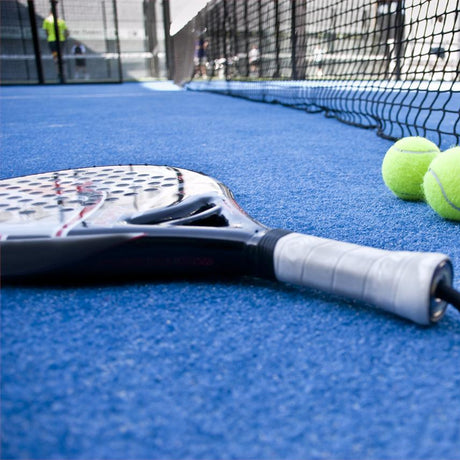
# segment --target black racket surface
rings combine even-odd
[[[0,239],[2,243],[2,277],[6,279],[40,275],[61,277],[104,277],[116,275],[131,276],[174,275],[178,273],[199,274],[240,274],[246,271],[243,252],[250,238],[260,239],[267,229],[246,215],[235,202],[229,188],[204,174],[168,166],[130,165],[85,168],[32,175],[0,181]]]

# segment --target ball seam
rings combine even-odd
[[[442,184],[442,183],[439,178],[434,171],[430,168],[429,171],[434,178],[438,184],[443,195],[445,200],[449,206],[451,206],[454,210],[459,211],[460,211],[460,207],[455,205],[449,198],[446,193]]]
[[[438,154],[438,151],[434,150],[422,151],[411,150],[401,149],[397,147],[392,147],[396,150],[401,153],[414,154]]]

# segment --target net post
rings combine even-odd
[[[32,35],[33,44],[35,59],[36,68],[39,84],[44,84],[44,78],[39,41],[38,37],[36,19],[34,1],[32,0],[27,0],[28,7],[28,11],[30,24]]]

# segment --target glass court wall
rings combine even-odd
[[[0,0],[1,23],[0,40],[0,80],[2,84],[76,82],[115,82],[167,77],[163,16],[164,1],[154,0]],[[64,20],[68,31],[68,36],[64,42],[59,42],[60,54],[60,65],[53,57],[43,25],[45,20],[54,10],[59,20]]]

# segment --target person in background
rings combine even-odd
[[[207,40],[205,40],[204,36],[200,36],[196,43],[195,50],[195,56],[194,60],[195,68],[195,76],[205,78],[206,74],[207,50],[208,44]]]
[[[49,14],[44,20],[42,27],[45,31],[47,36],[48,44],[53,57],[54,62],[57,63],[58,56],[57,47],[57,40],[55,32],[54,17],[51,10]],[[57,23],[58,27],[58,31],[59,37],[58,37],[61,53],[64,49],[66,39],[70,35],[66,24],[64,20],[58,17]]]
[[[260,53],[256,45],[253,45],[251,49],[248,54],[248,59],[250,68],[250,72],[254,77],[258,73],[260,62]]]
[[[86,65],[86,60],[84,56],[86,53],[86,49],[84,45],[78,41],[76,41],[72,48],[71,53],[75,58],[75,79],[83,78],[88,81],[89,75],[87,74]]]

